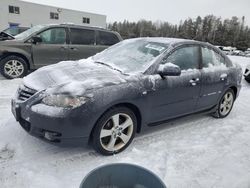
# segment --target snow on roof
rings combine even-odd
[[[203,43],[198,41],[186,39],[177,38],[173,38],[159,37],[140,37],[142,38],[126,39],[129,40],[144,40],[152,42],[156,42],[168,44],[170,45],[173,44],[188,42],[192,42],[193,43],[197,42],[198,43]]]

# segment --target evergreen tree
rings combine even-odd
[[[199,16],[195,19],[188,18],[177,25],[173,25],[167,22],[159,21],[154,22],[145,20],[140,20],[137,22],[129,22],[127,19],[122,22],[116,22],[108,24],[107,27],[112,30],[119,32],[124,39],[130,38],[141,37],[169,37],[191,39],[207,42],[214,44],[214,45],[231,46],[237,47],[238,49],[245,50],[250,47],[250,28],[245,25],[245,17],[239,18],[234,16],[230,19],[223,20],[219,17],[212,15],[208,15],[203,18]]]

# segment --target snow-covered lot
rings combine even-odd
[[[161,126],[152,128],[150,132],[137,136],[135,140],[128,149],[121,154],[109,157],[105,157],[96,153],[90,148],[61,148],[47,144],[27,134],[19,125],[15,120],[10,111],[10,101],[22,79],[10,80],[6,80],[0,77],[0,188],[18,187],[35,188],[79,187],[79,184],[87,173],[98,166],[109,163],[121,162],[125,162],[137,164],[147,168],[156,173],[166,184],[170,188],[184,188],[189,187],[196,188],[208,188],[212,187],[221,188],[250,188],[250,182],[250,85],[243,80],[241,93],[230,115],[224,119],[215,119],[207,115],[195,115],[183,118]],[[244,68],[250,62],[250,58],[238,57],[231,57],[233,61],[237,61]]]

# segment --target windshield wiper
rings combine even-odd
[[[128,75],[122,71],[121,70],[114,67],[106,63],[98,61],[95,61],[95,63],[103,65],[108,67],[112,69],[113,70],[115,70],[125,75]]]

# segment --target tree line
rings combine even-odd
[[[158,21],[154,22],[145,20],[141,20],[137,22],[130,22],[126,20],[122,22],[117,22],[109,23],[108,26],[109,29],[119,32],[124,39],[130,38],[141,37],[168,37],[179,38],[192,39],[196,40],[210,43],[216,45],[237,47],[238,49],[245,50],[250,47],[250,28],[245,23],[245,17],[240,18],[235,16],[230,19],[223,19],[219,17],[212,15],[208,15],[203,18],[199,16],[194,19],[189,18],[175,25],[168,22]]]

